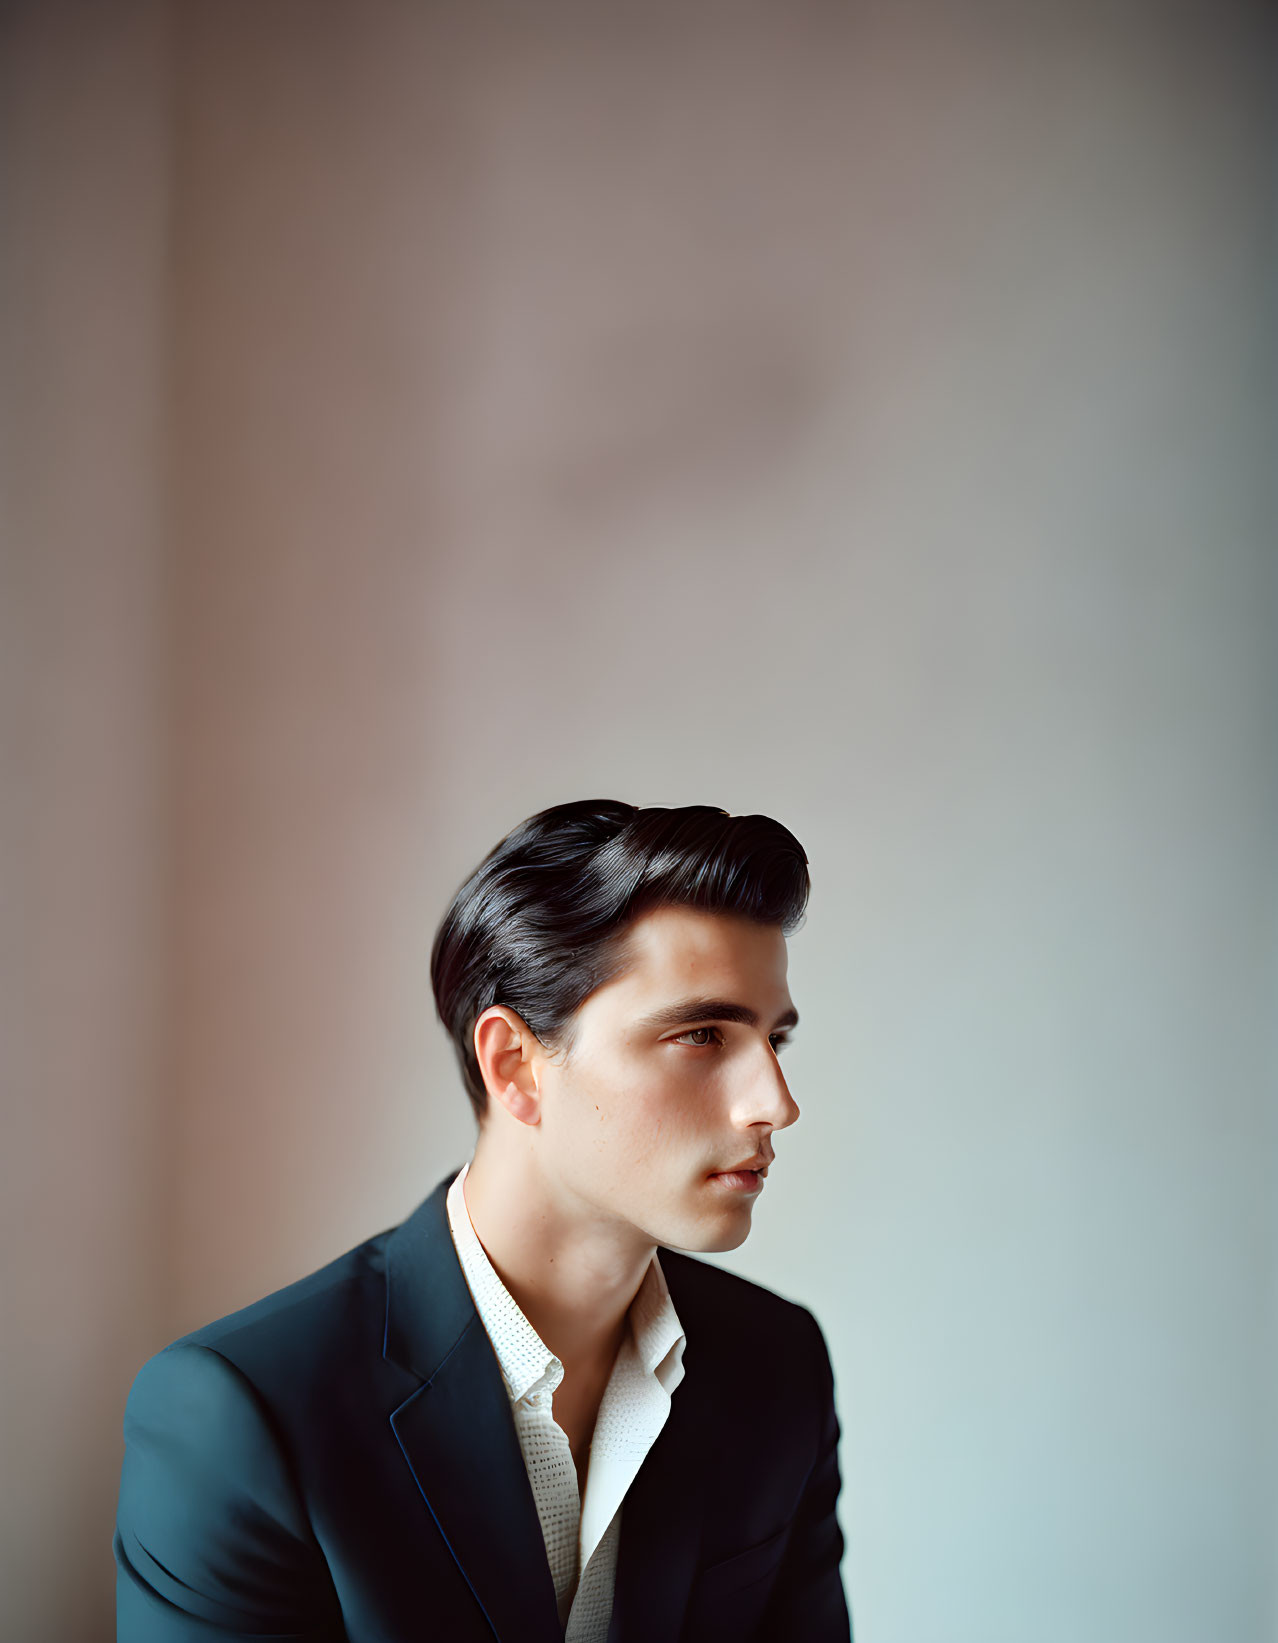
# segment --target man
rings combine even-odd
[[[806,855],[779,823],[698,806],[664,809],[601,801],[558,805],[523,822],[485,858],[444,915],[431,956],[435,997],[480,1127],[474,1152],[405,1222],[278,1293],[177,1341],[142,1367],[128,1401],[117,1535],[119,1643],[270,1637],[318,1643],[717,1643],[847,1643],[851,1628],[840,1576],[838,1425],[826,1342],[808,1310],[692,1255],[742,1244],[774,1155],[772,1136],[800,1116],[777,1057],[797,1017],[786,987],[786,936],[801,920],[808,893]]]

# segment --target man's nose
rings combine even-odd
[[[801,1110],[790,1092],[775,1051],[769,1043],[762,1051],[755,1063],[756,1075],[751,1082],[748,1103],[750,1108],[749,1122],[768,1122],[774,1130],[787,1127],[798,1119]]]

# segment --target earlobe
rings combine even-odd
[[[540,1104],[536,1097],[529,1095],[512,1082],[506,1085],[505,1090],[494,1096],[510,1115],[521,1123],[532,1126],[540,1122]]]

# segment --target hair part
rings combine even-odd
[[[477,1018],[494,1003],[510,1008],[552,1050],[566,1048],[574,1014],[590,994],[625,968],[628,927],[641,915],[660,906],[683,906],[744,917],[792,933],[803,921],[810,886],[807,858],[797,839],[783,825],[763,815],[735,816],[712,806],[637,807],[617,800],[577,801],[545,809],[520,823],[488,854],[457,892],[436,933],[431,953],[431,976],[438,1014],[453,1042],[467,1093],[479,1121],[486,1115],[488,1100],[473,1044]]]

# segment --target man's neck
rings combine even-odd
[[[547,1348],[564,1364],[565,1379],[588,1382],[607,1378],[629,1326],[627,1313],[648,1269],[656,1246],[640,1244],[584,1204],[578,1211],[556,1202],[524,1159],[505,1161],[497,1153],[477,1147],[463,1183],[464,1199],[474,1230],[497,1274]]]

